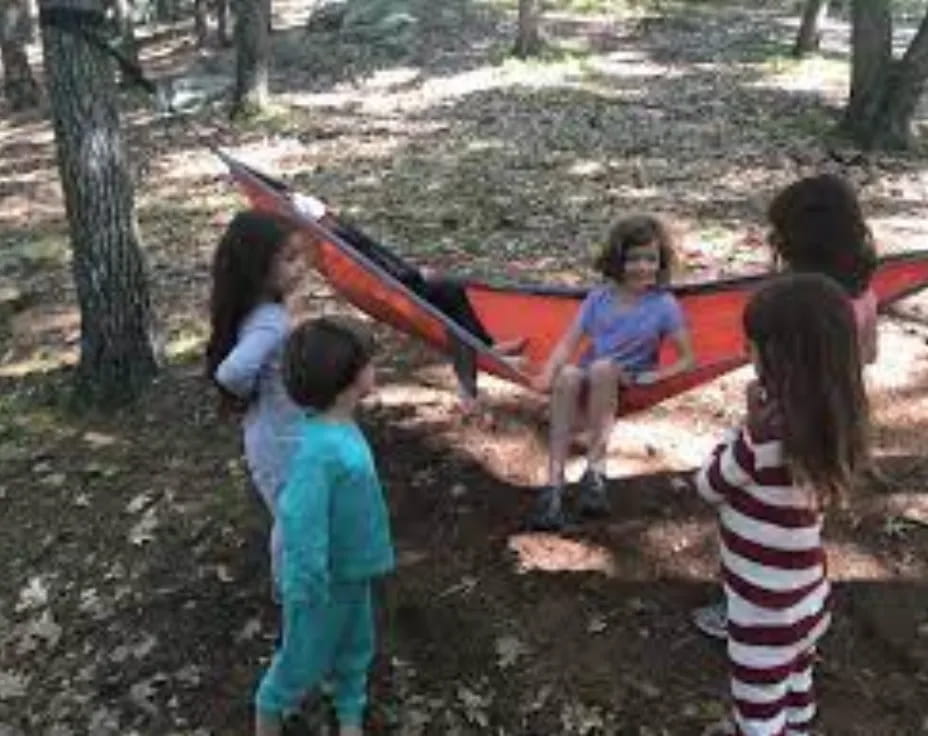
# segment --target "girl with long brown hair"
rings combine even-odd
[[[807,734],[816,711],[812,688],[812,670],[817,642],[828,628],[830,589],[821,534],[825,511],[844,498],[857,471],[868,463],[868,405],[862,379],[860,349],[852,308],[839,286],[825,276],[798,273],[776,279],[754,296],[744,314],[744,327],[757,378],[748,388],[745,423],[715,450],[696,478],[700,495],[718,507],[733,707],[732,719],[706,733],[751,736],[776,733]]]

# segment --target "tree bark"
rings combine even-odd
[[[270,42],[267,16],[270,6],[269,0],[236,0],[236,19],[235,28],[237,61],[236,68],[236,80],[231,115],[235,117],[254,113],[265,108],[268,101],[268,89]]]
[[[540,30],[541,0],[519,0],[518,13],[518,32],[514,52],[517,56],[525,58],[539,54],[542,47],[542,40]]]
[[[194,23],[196,43],[197,47],[201,48],[206,46],[208,38],[208,19],[207,4],[206,0],[194,0]]]
[[[24,46],[32,39],[34,28],[28,0],[0,0],[0,60],[3,70],[4,92],[12,110],[20,110],[37,105],[39,101],[39,88],[31,69]]]
[[[795,42],[793,52],[795,57],[800,58],[819,49],[821,40],[821,28],[828,13],[829,5],[829,0],[806,0],[798,33]]]
[[[870,137],[892,71],[892,39],[893,25],[889,0],[854,0],[852,7],[852,62],[850,95],[843,122],[844,127],[854,138],[863,141]]]
[[[902,58],[895,61],[892,51],[892,20],[889,0],[854,0],[853,8],[851,93],[842,124],[845,131],[864,147],[905,148],[912,144],[912,119],[928,78],[928,11],[924,17],[918,31]]]
[[[117,405],[137,396],[158,369],[152,341],[153,322],[146,271],[135,222],[133,188],[120,131],[112,60],[80,35],[56,26],[43,25],[42,36],[48,89],[57,150],[58,164],[71,236],[72,266],[81,314],[80,358],[76,373],[77,397],[84,403],[105,408]],[[102,13],[99,0],[71,0],[70,7]],[[52,5],[52,0],[42,0],[43,9]]]

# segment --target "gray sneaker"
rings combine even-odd
[[[608,516],[610,512],[610,506],[606,490],[606,480],[604,475],[588,467],[580,480],[580,492],[578,502],[578,512],[583,516],[597,518],[602,518]]]
[[[694,624],[702,633],[714,638],[723,640],[727,639],[727,608],[725,602],[719,602],[710,605],[695,609],[692,613],[692,620]]]
[[[563,508],[563,486],[546,486],[539,490],[535,505],[526,522],[528,529],[535,531],[561,531],[566,524],[566,519]]]

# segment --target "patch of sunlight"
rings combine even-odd
[[[435,388],[419,384],[403,383],[391,383],[377,387],[373,400],[383,407],[397,407],[426,404],[450,404],[450,396],[448,391],[441,388]]]
[[[47,355],[38,355],[18,361],[0,365],[0,378],[19,378],[31,375],[51,373],[63,367],[76,364],[78,357],[77,349],[72,350],[60,351],[53,356]]]
[[[507,146],[503,141],[483,139],[469,142],[466,146],[466,151],[471,152],[488,152],[505,150]],[[432,186],[438,187],[438,182],[434,182]]]
[[[884,321],[880,323],[878,334],[878,362],[867,369],[868,385],[873,389],[888,391],[903,389],[915,385],[924,378],[923,372],[927,352],[923,340],[906,333],[900,325]]]
[[[603,173],[606,169],[603,163],[598,160],[582,159],[573,163],[568,170],[568,174],[571,175],[584,178],[596,176]]]
[[[156,159],[151,164],[151,172],[157,175],[157,181],[161,182],[165,180],[186,180],[211,177],[216,176],[218,172],[225,171],[225,167],[219,159],[207,149],[205,148],[196,151],[186,150],[166,153]]]
[[[422,73],[420,69],[413,67],[397,67],[399,68],[380,70],[376,71],[365,80],[364,85],[367,89],[374,91],[387,92],[393,91],[396,88],[410,85],[414,83]]]
[[[27,238],[23,237],[6,239],[0,236],[0,270],[12,266],[36,267],[53,264],[65,264],[70,260],[71,254],[67,238],[64,234],[56,232],[34,233]]]
[[[881,560],[874,554],[857,543],[849,542],[826,542],[829,578],[834,581],[874,580],[892,579],[897,582],[901,580],[898,572]]]
[[[604,547],[589,542],[567,539],[553,534],[537,533],[515,534],[508,539],[507,547],[516,556],[516,573],[523,574],[534,571],[545,572],[585,572],[598,573],[608,577],[614,577],[616,572],[615,560],[611,552]]]
[[[54,143],[54,133],[52,128],[45,120],[24,124],[16,124],[13,119],[7,120],[0,118],[0,142],[5,142],[9,138],[15,137],[18,143],[26,143],[34,145],[50,145]]]
[[[201,355],[205,344],[205,338],[203,334],[189,333],[182,333],[169,341],[165,347],[165,354],[168,359],[178,361],[190,359]]]
[[[849,63],[844,60],[836,60],[815,55],[801,61],[786,57],[779,57],[775,60],[766,62],[760,66],[764,76],[749,86],[758,89],[772,89],[791,92],[804,92],[824,96],[829,99],[838,99],[846,94]]]
[[[717,564],[712,555],[706,555],[704,550],[713,548],[716,544],[716,526],[713,522],[705,520],[668,520],[664,521],[649,521],[648,525],[638,536],[635,544],[647,558],[661,564],[665,572],[673,572],[675,578],[694,580],[713,580],[717,573]]]
[[[682,77],[685,73],[683,69],[674,68],[655,62],[642,52],[630,50],[621,50],[598,56],[590,56],[586,61],[586,65],[589,70],[609,77],[650,79],[659,77],[668,80]]]

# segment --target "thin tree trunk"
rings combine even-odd
[[[135,24],[132,0],[113,0],[114,19],[117,26],[119,37],[119,49],[127,59],[137,65],[139,64],[139,46],[135,34]],[[125,86],[131,85],[135,82],[120,72],[120,83]]]
[[[793,55],[800,58],[819,49],[821,41],[821,29],[829,9],[829,0],[806,0],[798,33],[794,44]]]
[[[39,100],[39,88],[28,62],[25,46],[32,38],[34,29],[28,0],[0,0],[0,62],[2,60],[4,92],[12,109],[19,110],[37,105]]]
[[[199,49],[206,46],[208,38],[208,23],[207,4],[206,0],[194,0],[194,21],[196,44]]]
[[[48,89],[57,148],[57,157],[71,236],[72,264],[81,314],[80,359],[75,377],[79,400],[102,407],[117,405],[136,396],[157,370],[151,334],[153,323],[146,273],[135,222],[133,188],[120,131],[112,60],[80,35],[58,27],[43,25],[42,36]],[[71,0],[70,7],[102,14],[100,0]],[[42,0],[42,8],[53,6],[52,0]]]
[[[236,80],[231,114],[234,117],[259,111],[267,106],[268,99],[268,87],[270,40],[268,29],[267,12],[270,6],[268,0],[237,0],[235,29],[237,58],[236,71]]]
[[[518,32],[514,52],[518,56],[525,58],[540,53],[542,46],[542,41],[540,31],[541,0],[519,0],[518,13]]]
[[[232,24],[231,9],[231,0],[216,0],[217,30],[217,38],[220,46],[227,47],[231,45],[232,41],[229,28]]]

